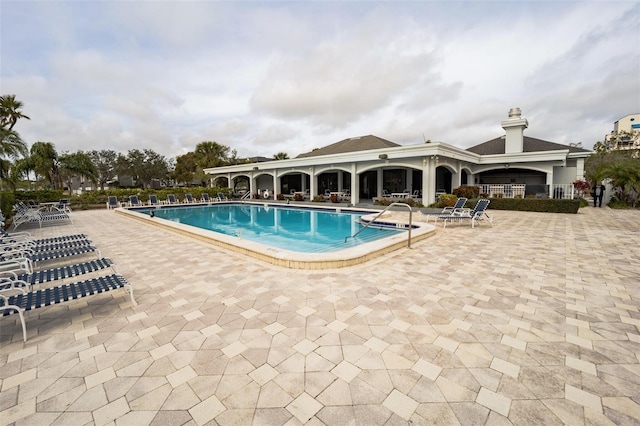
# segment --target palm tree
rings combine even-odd
[[[0,127],[11,131],[15,125],[19,118],[31,119],[29,117],[23,114],[20,110],[24,104],[20,101],[16,100],[15,95],[4,95],[0,97]]]
[[[276,160],[284,160],[289,159],[289,157],[287,153],[283,152],[278,152],[280,153],[274,154],[273,159]]]
[[[79,151],[71,154],[64,154],[59,157],[60,180],[65,182],[70,191],[72,186],[72,178],[75,176],[80,176],[88,179],[95,185],[97,184],[99,175],[97,168],[90,157],[86,153]]]
[[[49,142],[36,142],[31,147],[29,156],[16,162],[15,166],[12,172],[14,178],[28,176],[31,170],[35,175],[37,182],[39,177],[44,177],[53,188],[57,188],[59,183],[59,170],[58,155],[53,144]]]
[[[0,130],[0,157],[7,157],[16,158],[20,156],[25,156],[29,153],[26,145],[17,132],[14,131],[7,128],[2,127]]]

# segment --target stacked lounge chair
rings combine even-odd
[[[38,209],[34,209],[21,202],[14,205],[13,229],[15,230],[19,226],[23,224],[36,223],[41,227],[43,222],[54,222],[67,221],[72,222],[70,215],[66,212],[57,210],[51,211],[43,211]]]
[[[132,303],[137,304],[133,296],[133,289],[126,279],[118,273],[111,259],[105,258],[61,266],[49,269],[34,270],[34,261],[33,256],[44,253],[57,253],[57,251],[32,252],[31,257],[14,257],[0,262],[0,316],[6,316],[17,313],[20,318],[23,334],[23,339],[26,343],[27,335],[24,313],[31,310],[121,288],[128,290]],[[30,240],[32,247],[45,247],[55,244],[81,243],[83,239],[78,237],[82,235],[86,244],[75,247],[91,247],[94,251],[99,252],[86,237],[81,234],[73,236],[57,237],[60,239],[50,239]],[[74,282],[64,282],[73,277],[85,274],[95,274],[110,267],[114,273],[107,275],[98,275],[82,281]],[[29,240],[29,236],[23,233],[15,234],[0,233],[0,238],[15,242],[19,240],[23,243]]]

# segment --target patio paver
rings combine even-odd
[[[29,229],[36,238],[85,232],[104,255],[113,259],[120,271],[133,285],[138,306],[133,306],[125,292],[112,292],[26,313],[29,340],[24,344],[18,316],[0,318],[0,423],[5,424],[228,424],[498,424],[581,424],[592,423],[639,424],[640,415],[640,212],[586,208],[576,215],[494,211],[494,227],[454,225],[439,229],[435,236],[362,265],[342,269],[314,271],[284,269],[107,211],[73,211],[74,224]]]

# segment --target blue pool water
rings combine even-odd
[[[332,252],[355,246],[370,241],[391,236],[403,231],[368,227],[355,238],[345,238],[353,235],[364,226],[356,222],[363,213],[338,212],[264,205],[246,204],[220,204],[216,205],[155,209],[153,214],[157,217],[201,228],[283,249],[300,252]]]

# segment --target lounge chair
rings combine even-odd
[[[58,211],[52,211],[54,212],[35,210],[31,209],[23,203],[19,201],[14,207],[15,214],[13,218],[13,230],[17,229],[21,224],[38,223],[41,228],[43,222],[72,221],[69,215],[66,213]]]
[[[78,239],[69,241],[59,242],[43,243],[37,244],[32,241],[25,241],[0,242],[0,253],[5,253],[13,251],[17,251],[33,253],[64,250],[66,249],[90,245],[94,244],[89,239]]]
[[[0,261],[11,262],[15,262],[24,265],[24,270],[34,270],[34,264],[73,256],[84,255],[92,253],[97,254],[97,258],[101,258],[100,251],[93,245],[88,244],[74,247],[69,247],[51,251],[36,251],[22,250],[0,251]]]
[[[70,204],[70,200],[68,199],[60,199],[57,206],[54,207],[59,211],[67,213],[71,213]]]
[[[468,199],[464,197],[460,197],[455,202],[454,206],[450,206],[444,207],[442,211],[437,213],[425,213],[421,211],[422,215],[426,216],[426,222],[429,222],[430,217],[435,219],[447,217],[453,215],[460,215],[465,211],[464,206],[468,200]],[[469,208],[465,210],[470,211]]]
[[[168,195],[167,196],[167,204],[179,204],[179,203],[176,198],[174,194],[170,194]]]
[[[206,203],[210,203],[211,201],[211,200],[208,193],[202,193],[201,197],[201,201]]]
[[[229,201],[228,197],[223,193],[218,193],[217,196],[219,201]]]
[[[18,313],[20,318],[23,334],[23,341],[27,341],[26,325],[23,313],[27,311],[89,296],[106,292],[112,290],[123,288],[128,290],[133,304],[137,305],[133,295],[133,288],[123,276],[115,274],[111,275],[93,278],[85,281],[60,285],[55,287],[42,289],[33,291],[29,291],[20,283],[16,281],[11,282],[15,285],[7,291],[0,291],[0,316],[7,316],[14,313]],[[8,296],[8,291],[15,292],[19,294]]]
[[[7,278],[23,282],[30,286],[41,284],[58,280],[62,280],[80,275],[87,274],[110,268],[116,273],[118,272],[112,260],[108,258],[100,258],[95,260],[36,271],[26,269],[16,262],[0,262],[0,279]]]
[[[139,199],[137,195],[130,195],[129,198],[129,206],[132,207],[143,206],[143,204]]]
[[[108,199],[106,203],[107,209],[113,209],[118,208],[120,207],[120,203],[118,201],[116,196],[108,196]]]
[[[455,221],[459,222],[466,221],[470,221],[473,229],[475,226],[475,222],[483,220],[486,218],[492,227],[492,220],[490,216],[485,212],[491,200],[484,199],[480,199],[476,204],[473,210],[469,211],[468,209],[463,210],[460,214],[453,214],[448,216],[442,217],[437,217],[436,221],[440,218],[444,221],[443,228],[446,228],[447,222],[451,222]]]
[[[184,202],[190,204],[195,203],[195,201],[192,195],[193,194],[185,194],[185,198]]]
[[[55,243],[79,240],[88,240],[88,236],[85,234],[73,234],[60,236],[56,237],[51,237],[38,239],[34,239],[29,232],[23,232],[9,233],[5,231],[0,231],[0,243],[7,243],[11,242],[28,241],[32,242],[37,245]]]
[[[157,197],[158,196],[151,194],[153,195],[149,195],[148,205],[156,206],[161,204]]]

